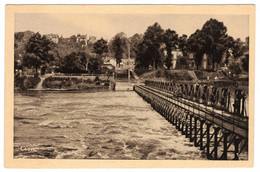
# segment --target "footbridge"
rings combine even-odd
[[[222,88],[199,84],[186,84],[169,82],[151,81],[145,81],[145,85],[134,86],[134,90],[159,113],[172,124],[176,126],[176,128],[192,142],[194,142],[194,146],[198,147],[206,153],[208,159],[219,160],[229,160],[248,159],[248,99],[245,93],[241,90],[231,90],[227,88]]]

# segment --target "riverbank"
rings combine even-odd
[[[15,80],[15,90],[19,91],[20,90],[38,90],[59,91],[63,91],[84,90],[90,90],[88,89],[95,90],[93,89],[102,90],[115,90],[115,84],[113,81],[109,80],[101,80],[98,76],[94,77],[80,77],[74,76],[76,77],[70,76],[40,76],[42,77],[36,76],[32,76],[28,77],[26,76],[22,76],[20,77],[16,77]]]
[[[59,90],[77,90],[96,89],[110,89],[110,85],[114,84],[109,80],[102,80],[98,78],[100,77],[95,77],[93,80],[88,78],[89,79],[81,78],[65,77],[53,76],[52,76],[45,79],[42,84],[42,88],[45,89],[52,90],[50,89]]]
[[[38,76],[37,75],[33,76],[34,75],[28,76],[22,76],[16,75],[14,79],[14,89],[17,90],[22,90],[35,89],[37,85],[38,85],[41,80],[42,79]]]

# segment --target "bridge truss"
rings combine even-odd
[[[212,86],[190,84],[177,84],[168,82],[146,81],[145,86],[134,86],[134,90],[146,101],[151,104],[152,107],[180,131],[192,142],[194,142],[194,146],[198,147],[206,153],[208,159],[217,160],[237,160],[241,159],[246,160],[248,159],[248,121],[247,108],[246,104],[247,100],[246,94],[240,90],[229,90],[225,88],[216,88]]]

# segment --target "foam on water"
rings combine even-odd
[[[22,93],[15,93],[14,124],[14,158],[45,158],[68,159],[206,159],[204,155],[199,149],[195,147],[170,124],[156,112],[140,97],[134,92],[93,92],[89,93],[83,92],[58,93],[52,92],[45,92],[37,93],[36,97],[31,91],[30,94]]]

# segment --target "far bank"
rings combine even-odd
[[[115,90],[115,82],[114,82],[112,77],[111,76],[103,75],[76,75],[54,74],[48,74],[46,75],[25,75],[21,76],[17,75],[15,77],[14,84],[15,90],[62,90],[87,90],[92,89],[90,90],[96,89],[101,90],[99,89],[106,90]]]

